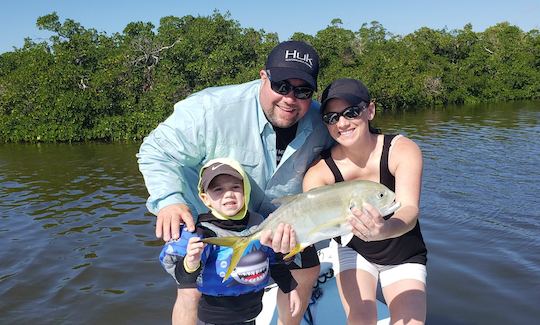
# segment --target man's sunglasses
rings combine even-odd
[[[329,125],[333,125],[337,123],[339,120],[341,116],[345,117],[346,119],[351,120],[358,117],[367,107],[367,104],[363,103],[362,102],[363,106],[358,105],[352,106],[346,108],[341,112],[340,113],[336,112],[332,112],[326,113],[322,115],[322,118],[325,123]]]
[[[308,86],[292,86],[289,82],[285,80],[281,81],[271,81],[270,71],[267,71],[267,75],[270,81],[272,90],[277,93],[284,96],[288,94],[292,91],[294,96],[298,99],[303,100],[312,98],[314,91],[315,90]]]

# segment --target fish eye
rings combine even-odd
[[[383,192],[379,192],[378,196],[380,200],[381,199],[384,197],[384,193]]]

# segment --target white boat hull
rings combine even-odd
[[[323,294],[309,307],[313,322],[309,322],[304,318],[301,324],[306,325],[341,324],[346,324],[346,317],[340,299],[335,277],[332,276],[319,286]],[[276,305],[277,285],[271,284],[267,289],[263,297],[263,309],[255,321],[257,325],[277,324],[277,310]],[[327,275],[332,266],[332,251],[327,247],[319,250],[319,258],[321,262],[321,276]],[[378,325],[386,325],[390,323],[390,318],[387,306],[382,302],[377,300]]]

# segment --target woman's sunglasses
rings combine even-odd
[[[267,75],[270,81],[272,90],[277,93],[284,96],[288,94],[292,91],[295,98],[303,100],[311,98],[314,92],[313,88],[306,86],[292,86],[289,82],[285,80],[281,81],[271,81],[270,71],[267,71]]]
[[[340,113],[336,112],[332,112],[326,113],[322,115],[322,118],[325,123],[329,125],[333,125],[337,123],[338,122],[340,117],[342,116],[349,120],[356,118],[367,108],[367,104],[363,103],[363,105],[362,106],[358,105],[352,106],[346,108],[341,112]]]

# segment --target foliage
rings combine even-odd
[[[130,22],[122,32],[110,35],[86,28],[69,18],[61,22],[56,12],[37,18],[37,27],[53,33],[48,42],[35,42],[27,38],[23,47],[0,55],[0,142],[71,141],[117,141],[140,140],[171,113],[172,105],[192,93],[207,87],[243,82],[258,78],[258,72],[264,65],[267,53],[279,42],[277,34],[242,27],[227,14],[217,12],[205,17],[163,17],[157,27],[150,23]],[[321,61],[319,91],[334,79],[341,77],[359,78],[368,86],[373,97],[381,109],[401,109],[413,106],[427,106],[500,100],[532,99],[540,97],[540,33],[537,29],[525,32],[507,23],[497,24],[477,34],[469,23],[460,30],[434,30],[425,27],[405,36],[392,35],[378,22],[364,23],[357,32],[343,28],[340,18],[334,18],[327,27],[312,35],[294,33],[291,39],[307,41],[319,51]]]

